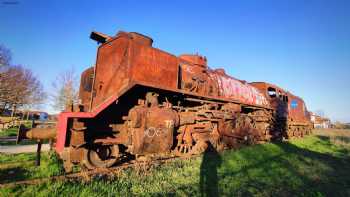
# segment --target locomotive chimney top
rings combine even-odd
[[[92,33],[91,31],[90,38],[98,42],[99,43],[104,43],[111,39],[111,37],[102,33],[93,31]]]
[[[203,67],[207,67],[207,60],[205,56],[203,56],[196,54],[182,54],[184,55],[180,55],[179,58],[189,62],[195,65],[197,65]]]

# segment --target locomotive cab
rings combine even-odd
[[[290,138],[294,136],[301,137],[305,134],[311,133],[312,125],[310,121],[309,113],[304,102],[301,98],[296,96],[289,92],[275,85],[263,82],[252,82],[251,84],[255,87],[259,89],[266,97],[269,101],[271,105],[275,110],[275,114],[274,115],[277,123],[272,127],[276,130],[285,138]]]

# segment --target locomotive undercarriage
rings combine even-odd
[[[161,93],[147,92],[144,99],[138,99],[136,105],[131,105],[125,114],[121,114],[121,121],[109,123],[110,132],[93,132],[96,128],[92,129],[92,123],[83,119],[75,119],[71,122],[70,137],[70,144],[62,154],[66,170],[70,171],[72,164],[80,164],[89,169],[100,168],[107,168],[125,159],[151,159],[155,157],[174,155],[184,157],[203,153],[209,146],[215,148],[217,152],[226,149],[237,148],[243,145],[260,143],[277,138],[271,126],[273,122],[272,111],[268,109],[248,107],[240,104],[209,101],[197,99],[188,99],[184,98],[180,101],[174,102],[173,98],[170,103],[167,98],[161,95]]]
[[[286,134],[284,135],[285,139],[296,138],[304,137],[306,135],[310,135],[312,132],[312,125],[308,124],[295,122],[289,121],[288,120],[287,126],[288,124],[288,128]]]
[[[274,130],[276,140],[286,140],[294,138],[300,138],[311,134],[313,128],[311,124],[289,120],[287,118],[283,117],[278,117],[274,119],[272,124],[273,126],[272,130]]]

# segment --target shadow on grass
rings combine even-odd
[[[322,140],[331,144],[332,143],[339,145],[350,145],[350,137],[348,136],[336,136],[338,135],[332,136],[317,135],[315,136]]]
[[[253,161],[252,164],[241,167],[238,171],[224,172],[220,175],[224,179],[228,177],[229,180],[240,179],[237,187],[231,186],[229,181],[224,181],[229,183],[220,188],[222,193],[237,196],[252,196],[256,195],[263,196],[315,196],[350,196],[350,157],[338,157],[302,148],[287,142],[282,143],[273,143],[282,150],[281,154],[263,159],[259,159],[254,163],[254,157],[258,158],[258,155],[250,153],[245,155],[240,155],[246,160]],[[322,136],[317,142],[327,146],[330,142]],[[339,149],[338,152],[343,153],[348,150]],[[257,154],[265,151],[257,151]],[[262,146],[259,148],[263,149],[266,147]]]
[[[350,137],[346,136],[335,136],[334,139],[337,140],[343,141],[345,143],[350,144]]]
[[[26,178],[29,171],[21,167],[11,167],[13,168],[0,169],[0,184],[7,183],[15,181],[23,180]]]
[[[201,196],[219,196],[218,179],[218,173],[217,171],[219,166],[221,165],[222,161],[221,157],[212,145],[209,142],[209,145],[206,151],[204,152],[202,162],[200,168],[200,188]]]
[[[64,174],[62,159],[61,161],[55,152],[46,152],[42,154],[41,163],[40,167],[35,165],[35,161],[36,157],[34,153],[26,153],[16,154],[10,155],[0,154],[0,183],[8,183],[16,181],[26,180],[38,178],[43,178],[58,175]]]

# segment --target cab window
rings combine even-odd
[[[296,100],[292,100],[290,105],[291,105],[292,110],[293,109],[296,109],[298,106],[298,101]]]
[[[271,87],[270,86],[267,90],[268,94],[271,98],[275,98],[276,96],[276,89]]]

